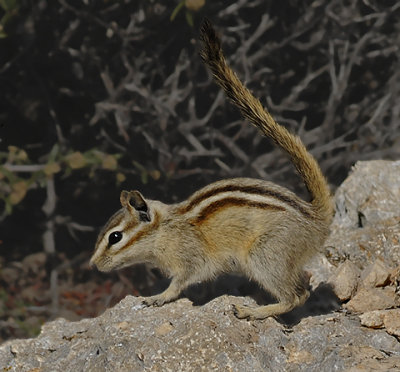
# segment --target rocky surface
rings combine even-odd
[[[185,298],[159,308],[146,308],[141,304],[142,298],[129,296],[97,318],[71,322],[61,319],[45,324],[39,336],[33,339],[9,341],[0,346],[0,365],[3,371],[169,371],[196,371],[200,370],[237,371],[333,371],[400,371],[400,303],[399,299],[400,277],[400,162],[373,161],[357,163],[352,173],[336,193],[337,212],[325,252],[309,266],[314,293],[303,308],[294,310],[287,318],[250,322],[236,319],[232,312],[232,303],[254,304],[253,299],[229,296],[218,297],[202,306],[195,306]],[[343,304],[341,309],[333,310],[339,300]]]
[[[399,238],[400,224],[400,211],[399,207],[400,195],[400,161],[393,162],[385,161],[370,161],[368,162],[358,162],[353,168],[353,172],[338,189],[335,196],[336,208],[336,214],[332,225],[330,237],[326,244],[331,260],[342,261],[349,259],[359,267],[363,268],[375,261],[376,257],[382,259],[389,266],[400,264],[400,242]]]
[[[353,367],[382,366],[384,370],[400,366],[400,345],[397,339],[383,330],[361,327],[357,316],[340,313],[304,318],[300,323],[289,329],[273,319],[251,322],[236,320],[231,311],[231,302],[242,302],[238,298],[223,296],[201,307],[193,307],[186,298],[160,308],[144,308],[140,298],[129,296],[97,319],[86,319],[79,322],[70,322],[60,319],[45,325],[40,336],[35,339],[7,342],[1,349],[1,365],[16,371],[30,371],[36,368],[40,371],[138,371],[142,370],[163,371],[194,371],[198,370],[239,371],[260,371],[313,370],[317,365],[327,370],[343,370]]]

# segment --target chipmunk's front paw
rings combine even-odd
[[[148,306],[156,306],[158,307],[163,305],[167,302],[163,296],[156,295],[154,296],[148,297],[143,300],[143,304],[147,305]]]

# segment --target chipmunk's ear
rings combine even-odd
[[[149,212],[148,205],[144,198],[140,192],[136,190],[128,191],[122,191],[120,196],[120,200],[122,207],[127,208],[129,212],[133,213],[135,210],[139,215],[139,220],[148,222],[151,220]]]

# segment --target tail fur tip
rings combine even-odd
[[[207,63],[212,60],[217,59],[220,52],[220,44],[221,46],[220,40],[215,30],[211,21],[207,18],[205,18],[202,23],[200,30],[200,39],[202,43],[202,47],[200,53],[201,59],[202,57],[203,62]]]
[[[201,25],[200,30],[200,35],[201,39],[207,38],[206,37],[206,36],[214,32],[215,34],[215,31],[211,22],[208,18],[204,18]]]

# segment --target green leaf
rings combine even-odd
[[[79,169],[85,167],[87,164],[85,157],[83,156],[81,152],[77,151],[67,155],[64,160],[71,169]]]
[[[48,162],[55,162],[58,155],[60,151],[60,148],[58,144],[55,144],[51,150],[49,154]]]
[[[13,207],[10,201],[9,202],[9,198],[8,198],[4,200],[5,202],[5,211],[7,215],[11,215],[12,213]]]
[[[23,200],[28,190],[28,183],[25,181],[21,181],[17,182],[12,185],[12,189],[13,189],[9,197],[10,203],[14,205],[18,204],[19,202]]]
[[[116,158],[112,155],[108,155],[108,154],[104,156],[102,163],[102,167],[103,169],[112,170],[116,170],[118,166],[118,164]]]
[[[170,17],[170,21],[173,21],[174,20],[181,9],[185,4],[185,0],[184,0],[180,2],[173,11]]]
[[[148,182],[148,173],[146,171],[142,171],[144,172],[141,172],[141,180],[143,184],[147,184]]]
[[[51,162],[51,163],[46,164],[45,168],[43,170],[46,176],[50,177],[57,173],[59,173],[61,170],[60,164],[55,162]]]
[[[192,27],[194,26],[193,16],[191,12],[190,11],[186,11],[186,19],[188,24]]]

